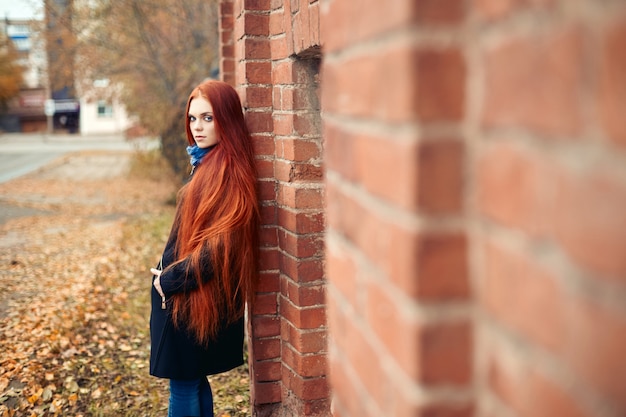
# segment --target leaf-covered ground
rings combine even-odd
[[[168,394],[167,381],[148,376],[150,267],[156,264],[169,230],[174,208],[171,203],[177,190],[172,176],[159,156],[148,152],[121,153],[83,152],[65,156],[37,172],[0,185],[0,416],[166,416]],[[216,416],[249,416],[248,369],[244,366],[230,372],[210,378],[214,393]]]

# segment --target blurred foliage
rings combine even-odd
[[[23,68],[18,63],[19,57],[18,53],[13,44],[5,34],[0,31],[0,110],[5,109],[9,101],[18,95],[23,80],[22,76],[23,72]]]
[[[78,46],[77,39],[73,24],[73,1],[69,0],[44,0],[44,6],[46,10],[44,24],[41,30],[45,41],[47,54],[49,87],[53,94],[63,91],[70,98],[75,96],[74,80],[75,76],[75,57]]]
[[[87,95],[95,89],[94,80],[108,80],[108,94],[118,96],[126,107],[129,114],[137,118],[138,122],[151,133],[161,137],[163,154],[177,174],[182,178],[188,173],[188,159],[185,152],[184,111],[186,100],[193,87],[209,77],[217,62],[218,33],[217,0],[187,0],[183,2],[176,0],[92,0],[88,1],[74,1],[72,27],[77,36],[76,62],[75,69],[80,91]],[[102,99],[101,86],[98,95]]]

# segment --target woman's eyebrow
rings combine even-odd
[[[212,117],[213,113],[211,112],[204,112],[200,114],[200,116],[211,115]],[[190,113],[187,114],[190,116],[196,116],[190,112]]]

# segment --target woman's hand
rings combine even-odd
[[[151,267],[150,271],[152,274],[156,276],[156,277],[153,282],[153,285],[161,297],[164,298],[165,296],[160,284],[160,278],[162,271]]]

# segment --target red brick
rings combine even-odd
[[[256,165],[257,173],[260,178],[272,178],[274,174],[274,163],[270,160],[256,159]]]
[[[471,324],[466,321],[461,322],[439,323],[423,326],[420,330],[419,342],[421,377],[421,381],[428,385],[468,385],[472,378],[473,340]]]
[[[298,399],[306,400],[326,399],[329,395],[329,388],[328,383],[325,377],[309,378],[304,378],[296,374],[287,367],[283,366],[283,381],[284,387],[294,393]]]
[[[321,157],[321,147],[318,141],[294,138],[284,138],[277,140],[276,144],[277,148],[277,157],[299,162],[307,162],[313,160],[319,160]]]
[[[347,58],[339,60],[323,60],[322,65],[322,72],[324,80],[324,87],[322,93],[322,107],[328,113],[347,116],[369,118],[392,122],[412,121],[417,119],[417,104],[418,88],[415,71],[415,47],[408,44],[393,45],[376,54],[372,54],[364,52],[359,55],[351,55]],[[389,62],[395,63],[390,67]]]
[[[555,191],[554,182],[556,166],[550,166],[540,154],[534,153],[508,143],[499,143],[486,150],[479,158],[476,164],[477,170],[477,189],[479,206],[483,212],[495,220],[505,225],[523,229],[534,235],[544,235],[549,234],[554,211],[553,204]]]
[[[267,248],[274,248],[278,246],[278,238],[275,227],[264,227],[260,230],[259,239],[259,246]]]
[[[276,180],[284,182],[301,182],[305,183],[314,182],[321,182],[323,179],[323,167],[307,163],[300,163],[283,160],[277,160],[275,163],[275,176]]]
[[[280,291],[280,283],[279,276],[276,272],[271,272],[261,271],[259,274],[259,282],[257,286],[257,292],[261,293],[278,292]]]
[[[443,301],[457,299],[467,299],[470,295],[470,288],[468,266],[467,241],[463,234],[452,233],[446,234],[435,233],[431,234],[424,234],[419,237],[417,253],[417,295],[421,300]]]
[[[300,329],[295,327],[289,322],[285,320],[281,320],[281,336],[283,340],[291,345],[297,351],[303,353],[317,353],[326,352],[327,336],[326,328],[310,330],[311,329]]]
[[[280,268],[283,273],[296,282],[301,283],[311,283],[322,280],[324,277],[324,270],[322,261],[318,258],[313,258],[304,260],[284,254],[280,258]]]
[[[323,256],[324,250],[324,240],[322,235],[297,235],[280,228],[278,232],[279,247],[284,251],[293,257],[302,258],[319,257]]]
[[[550,8],[556,5],[557,1],[555,0],[473,0],[473,4],[474,8],[482,18],[490,19],[499,19],[507,16],[516,11],[522,10],[530,7],[541,8]]]
[[[282,359],[285,364],[299,376],[307,378],[325,376],[327,369],[326,356],[322,354],[302,354],[287,346],[282,351]]]
[[[350,0],[334,0],[320,10],[320,31],[324,37],[324,47],[327,53],[333,52],[344,47],[385,33],[394,29],[411,26],[416,20],[415,2],[400,0],[391,0],[383,2],[376,0],[365,0],[358,2]]]
[[[248,83],[253,84],[267,84],[271,83],[271,62],[248,62],[246,65],[246,75]],[[271,87],[264,87],[262,91],[268,96],[263,98],[268,101],[267,103],[262,106],[272,106],[272,91]],[[252,88],[248,86],[248,91]]]
[[[464,19],[466,12],[466,5],[464,1],[460,0],[421,0],[415,4],[415,13],[417,20],[420,24],[435,25],[444,25],[460,24]]]
[[[256,156],[274,156],[275,146],[273,137],[265,135],[251,135]]]
[[[548,271],[535,264],[531,258],[505,250],[493,243],[489,243],[484,249],[485,267],[484,282],[478,295],[485,310],[494,318],[517,332],[522,336],[555,352],[562,352],[566,341],[565,334],[565,323],[563,297],[562,291],[557,284],[556,277]]]
[[[261,221],[262,227],[266,228],[270,228],[275,227],[277,216],[276,207],[273,201],[268,204],[262,204],[260,208],[261,214]],[[276,244],[272,246],[277,246]]]
[[[269,40],[261,38],[246,38],[243,42],[243,46],[245,51],[243,55],[244,58],[249,59],[259,60],[264,59],[268,59],[271,57],[271,53],[270,44]]]
[[[251,397],[255,405],[277,403],[281,401],[281,384],[278,382],[255,382],[252,387]]]
[[[373,345],[373,340],[359,328],[351,323],[352,320],[348,319],[343,339],[344,343],[338,346],[344,353],[343,359],[345,362],[344,367],[351,370],[358,379],[358,384],[362,386],[366,390],[365,395],[373,400],[380,408],[384,408],[384,404],[388,397],[389,392],[396,390],[395,381],[388,380],[383,369],[383,362],[379,360],[373,360],[380,357],[380,352],[375,349]],[[406,340],[406,334],[402,336],[401,340]],[[383,380],[387,384],[380,384]]]
[[[356,262],[346,249],[343,244],[336,239],[328,237],[327,249],[325,253],[326,259],[326,272],[328,281],[347,301],[351,305],[356,305],[357,290],[358,286],[357,275],[357,266]]]
[[[420,408],[417,414],[418,417],[472,417],[476,415],[473,404],[470,404],[459,402],[454,403],[450,401],[446,402],[442,401],[441,403],[431,404],[426,405]],[[409,415],[407,412],[401,415]]]
[[[320,37],[320,11],[319,2],[312,2],[309,7],[309,37],[311,45],[321,45],[322,43]]]
[[[277,361],[258,361],[253,364],[255,381],[260,382],[280,381],[281,377],[281,362]]]
[[[540,32],[529,36],[516,38],[501,44],[487,52],[485,59],[485,97],[483,109],[483,122],[486,127],[515,127],[553,136],[570,136],[579,134],[583,127],[582,96],[583,74],[582,37],[579,28],[571,28],[547,33]]]
[[[244,8],[247,10],[251,10],[262,11],[269,10],[270,4],[270,0],[244,0]]]
[[[262,338],[278,336],[280,335],[280,318],[277,316],[263,316],[253,315],[252,320],[252,326],[253,336],[257,338]]]
[[[244,23],[244,30],[245,35],[252,36],[269,36],[269,15],[255,14],[251,13],[247,13],[243,15]]]
[[[366,256],[393,280],[393,283],[412,296],[417,295],[416,264],[416,256],[418,249],[418,237],[417,232],[395,222],[375,211],[372,206],[365,206],[342,193],[331,183],[327,183],[326,211],[329,227],[336,229],[363,251]]]
[[[293,60],[284,60],[277,62],[272,62],[273,67],[272,70],[272,75],[273,79],[272,81],[275,85],[286,84],[290,84],[294,82],[293,75]]]
[[[325,228],[324,213],[320,212],[313,213],[307,212],[300,212],[291,210],[284,207],[278,208],[278,224],[287,230],[294,233],[301,233],[305,234],[310,233],[316,233],[323,232]]]
[[[311,136],[316,137],[321,137],[321,119],[319,113],[306,113],[304,114],[300,113],[294,115],[294,129],[296,134],[303,137]]]
[[[540,369],[534,364],[526,361],[522,362],[510,356],[505,359],[491,353],[487,367],[489,385],[500,398],[517,412],[520,417],[551,417],[555,416],[592,417],[584,412],[577,403],[576,398],[569,395],[557,384],[540,373]]]
[[[626,53],[623,47],[623,41],[626,37],[626,12],[624,15],[605,31],[601,46],[601,56],[599,64],[599,89],[598,96],[600,115],[603,128],[607,135],[613,142],[622,146],[626,146],[626,122],[623,111],[626,107]]]
[[[626,348],[626,316],[623,309],[623,302],[618,306],[603,306],[590,300],[580,297],[573,298],[565,311],[569,312],[568,319],[568,337],[565,342],[567,349],[564,359],[569,363],[576,373],[592,384],[595,389],[612,402],[620,415],[626,414],[626,363],[623,359],[623,354]]]
[[[276,358],[280,357],[280,339],[276,338],[270,339],[254,339],[252,342],[253,346],[254,358],[257,361],[259,361]]]
[[[243,100],[243,105],[247,107],[272,107],[272,91],[270,87],[264,87],[248,86],[246,89],[245,96]]]
[[[273,118],[274,134],[277,136],[288,136],[293,134],[293,114],[278,113],[274,113]],[[275,143],[278,147],[277,151],[281,152],[282,142],[279,141]]]
[[[419,209],[427,212],[440,214],[447,213],[456,213],[461,212],[463,200],[464,150],[461,142],[454,140],[438,140],[424,143],[420,145],[419,156],[418,193]]]
[[[460,121],[464,114],[465,98],[466,67],[463,55],[459,49],[454,48],[440,50],[436,49],[430,50],[418,50],[415,57],[415,70],[417,81],[417,109],[420,119],[428,122],[437,121]]]
[[[271,55],[273,60],[285,59],[293,53],[293,46],[291,42],[289,42],[286,36],[282,36],[278,35],[280,36],[275,37],[270,40]]]
[[[413,208],[417,206],[418,195],[421,191],[418,184],[420,180],[419,175],[418,154],[417,150],[418,144],[414,141],[398,138],[394,139],[360,135],[360,136],[344,140],[354,140],[354,162],[356,171],[355,180],[362,182],[365,187],[374,194],[384,198],[390,202],[406,208]],[[341,164],[342,157],[338,155],[329,156],[328,168],[332,169],[337,164]],[[329,143],[329,153],[336,153],[334,147]],[[397,180],[402,177],[402,181]]]
[[[270,26],[269,30],[270,36],[273,36],[285,33],[285,14],[283,10],[273,11],[270,15]]]
[[[232,15],[233,13],[233,5],[231,1],[225,0],[221,0],[219,3],[219,7],[220,15],[224,16],[225,15]]]
[[[269,179],[267,180],[261,180],[257,181],[257,188],[259,200],[264,201],[268,201],[272,202],[276,200],[276,185],[274,180]]]
[[[281,296],[280,299],[280,309],[282,317],[284,318],[294,325],[297,329],[317,329],[324,326],[326,322],[325,309],[324,307],[297,307],[288,300]]]
[[[259,258],[260,270],[273,270],[278,269],[279,262],[279,258],[278,251],[274,249],[267,249],[261,248]]]
[[[584,267],[598,272],[597,277],[626,283],[626,220],[626,181],[620,181],[611,169],[604,169],[582,175],[575,175],[563,170],[558,180],[557,193],[557,215],[551,220],[555,223],[557,237],[567,253]]]
[[[338,358],[331,358],[329,364],[330,382],[334,396],[334,410],[333,417],[344,416],[367,416],[367,403],[361,399],[363,394],[359,391],[361,381],[355,378],[353,374],[349,374],[345,361]],[[337,410],[345,411],[345,414],[338,414]]]
[[[223,66],[224,71],[234,71],[235,69],[235,65],[234,60],[230,59],[224,59],[222,64]]]
[[[271,113],[267,112],[258,112],[248,111],[246,114],[246,121],[251,134],[255,133],[268,132],[272,132],[272,117]]]
[[[296,187],[284,183],[279,185],[278,191],[277,204],[300,209],[318,209],[323,207],[323,190],[319,188],[304,188]]]
[[[366,288],[366,298],[367,302],[365,319],[374,331],[379,341],[386,347],[387,353],[403,370],[411,378],[417,380],[420,374],[420,363],[419,328],[416,318],[405,315],[405,310],[397,300],[392,298],[386,288],[388,284],[369,282]],[[355,364],[357,368],[365,366],[365,363]],[[360,346],[355,348],[360,350],[365,348]],[[378,383],[381,377],[377,377]]]
[[[324,305],[325,295],[325,285],[300,285],[288,279],[283,279],[281,282],[281,292],[282,296],[290,300],[295,305],[299,307],[322,306]]]
[[[273,293],[265,294],[259,294],[257,293],[252,307],[252,314],[255,315],[272,314],[276,314],[278,305],[277,302],[277,295]]]
[[[360,171],[357,167],[358,160],[354,151],[356,148],[356,142],[361,135],[356,133],[351,132],[341,126],[327,120],[324,123],[323,135],[324,137],[324,162],[328,170],[337,173],[347,181],[356,182]],[[387,141],[382,138],[373,137],[372,141],[387,145]],[[407,152],[403,153],[395,152],[396,156],[400,155],[399,159],[405,157]],[[401,181],[394,181],[391,185],[396,186]],[[368,139],[374,135],[368,135]],[[363,152],[368,156],[369,152]],[[397,160],[396,163],[401,163]],[[412,179],[408,178],[409,182]]]
[[[234,23],[232,15],[230,16],[222,16],[220,19],[220,27],[219,25],[220,30],[232,30],[234,26]]]

